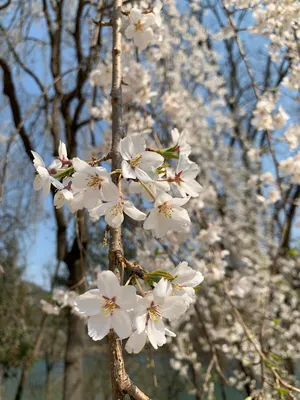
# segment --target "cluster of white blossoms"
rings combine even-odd
[[[148,45],[156,36],[155,31],[161,27],[162,22],[160,13],[161,11],[162,5],[159,0],[154,6],[152,10],[148,10],[144,12],[134,7],[130,11],[129,16],[127,21],[128,25],[125,30],[125,36],[129,39],[133,39],[135,44],[140,51],[144,50]]]
[[[54,289],[52,296],[52,303],[46,301],[42,299],[40,302],[42,310],[45,314],[52,315],[59,315],[61,310],[64,308],[69,307],[72,311],[72,312],[77,314],[77,313],[75,309],[75,301],[77,297],[77,293],[76,292],[72,290],[66,291],[62,289]]]
[[[199,167],[188,158],[192,148],[186,143],[187,135],[185,131],[181,134],[175,129],[171,132],[174,140],[173,146],[166,149],[155,149],[147,148],[144,137],[139,134],[129,135],[120,141],[120,152],[123,160],[121,165],[122,169],[110,173],[107,169],[101,166],[94,166],[102,160],[93,160],[89,163],[75,156],[71,161],[68,157],[65,144],[61,142],[58,149],[59,157],[47,168],[39,155],[33,151],[35,169],[37,173],[34,183],[35,190],[43,189],[45,196],[49,194],[51,185],[57,190],[54,196],[54,204],[56,208],[61,208],[66,202],[71,212],[75,212],[84,208],[88,210],[91,219],[95,221],[104,216],[106,223],[113,228],[120,227],[124,219],[124,214],[137,221],[144,221],[144,229],[153,231],[154,237],[161,238],[170,230],[184,231],[191,221],[187,211],[183,207],[191,197],[198,197],[202,187],[195,179],[199,172]],[[129,183],[128,191],[131,195],[140,193],[146,202],[154,202],[154,206],[148,215],[136,208],[132,201],[123,195],[122,183]],[[119,184],[112,183],[111,174],[119,173]],[[178,160],[177,166],[172,169],[169,163],[172,158]],[[170,191],[174,192],[176,197],[171,196]]]
[[[289,118],[287,114],[284,109],[280,106],[277,111],[274,111],[276,104],[276,98],[268,93],[262,95],[257,103],[255,108],[253,112],[252,125],[256,127],[259,130],[267,130],[271,131],[275,130],[280,129],[284,126]]]
[[[203,275],[189,267],[187,262],[181,262],[166,278],[162,278],[156,283],[151,280],[156,276],[150,273],[144,277],[144,283],[149,285],[149,291],[141,290],[141,296],[136,294],[136,289],[134,285],[121,286],[115,274],[110,271],[104,271],[98,275],[97,289],[92,289],[76,298],[75,305],[75,310],[84,316],[88,316],[88,334],[94,340],[102,340],[112,328],[121,340],[129,338],[125,348],[130,353],[140,353],[148,339],[155,349],[166,343],[166,336],[177,336],[166,326],[166,321],[172,321],[180,317],[195,300],[195,289],[203,280]]]

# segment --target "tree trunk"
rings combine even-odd
[[[85,327],[85,323],[83,319],[69,311],[68,322],[68,337],[65,356],[65,367],[64,372],[65,376],[64,383],[64,400],[83,400],[83,369],[82,367],[83,361]]]
[[[68,335],[65,356],[64,385],[63,400],[80,400],[84,399],[83,392],[83,364],[85,329],[85,320],[73,313],[69,309],[68,322]],[[87,234],[85,213],[82,211],[77,212],[77,235],[74,240],[73,245],[69,253],[66,255],[65,260],[69,270],[69,290],[76,290],[79,294],[86,291],[85,272],[85,265],[87,242]]]
[[[4,400],[4,367],[1,363],[0,366],[0,400]]]
[[[47,319],[47,314],[44,314],[42,318],[42,319],[39,331],[36,338],[35,345],[33,350],[25,360],[21,373],[21,375],[19,383],[15,397],[15,400],[21,400],[24,391],[25,385],[26,382],[30,371],[30,369],[37,356],[39,352],[40,348],[42,342]]]

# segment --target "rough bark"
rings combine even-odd
[[[68,321],[68,336],[65,355],[64,384],[64,391],[63,395],[64,400],[81,400],[84,398],[83,393],[83,359],[84,349],[85,327],[85,321],[69,310]],[[66,255],[65,260],[69,270],[69,290],[76,290],[79,294],[86,291],[85,270],[87,240],[86,219],[83,211],[79,211],[77,215],[77,234],[75,238],[70,252]]]
[[[113,33],[112,55],[113,65],[112,88],[111,93],[112,115],[112,145],[111,149],[112,163],[112,172],[120,167],[120,160],[119,147],[122,134],[122,86],[121,88],[122,75],[121,52],[122,48],[121,44],[122,36],[120,32],[121,22],[121,12],[122,0],[114,0],[113,5],[112,25]],[[126,372],[122,352],[122,346],[115,333],[112,330],[109,335],[109,344],[111,364],[112,400],[122,400],[126,394],[130,395],[133,399],[150,400],[142,391],[133,384]],[[109,269],[117,274],[120,267],[119,255],[122,250],[121,228],[115,229],[110,227],[109,258]],[[113,174],[114,183],[118,184],[118,174]]]

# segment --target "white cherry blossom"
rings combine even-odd
[[[180,154],[184,154],[187,156],[189,156],[191,152],[191,147],[187,142],[187,138],[189,134],[188,131],[185,130],[180,133],[179,132],[177,128],[174,128],[171,132],[171,134],[173,142],[173,146],[178,148]]]
[[[171,230],[179,231],[184,231],[185,229],[191,222],[187,211],[181,207],[189,201],[189,197],[181,198],[174,198],[166,193],[162,193],[158,195],[158,196],[154,204],[154,208],[151,210],[150,214],[144,224],[144,229],[149,230],[153,230],[155,237],[162,238],[167,232]]]
[[[53,203],[54,205],[57,209],[62,208],[66,201],[71,200],[73,199],[73,195],[71,191],[67,189],[64,189],[57,191],[54,197]]]
[[[189,268],[187,261],[183,261],[174,269],[171,272],[172,275],[176,277],[171,282],[173,289],[173,293],[180,296],[184,296],[186,301],[188,305],[193,301],[194,301],[196,297],[194,288],[202,283],[204,277],[200,271],[193,270],[190,266]]]
[[[195,163],[189,160],[187,156],[181,153],[179,159],[176,169],[175,175],[169,176],[168,180],[174,184],[177,188],[182,196],[184,197],[188,195],[192,197],[198,197],[200,192],[202,188],[200,184],[195,180],[196,176],[198,175],[200,170],[199,166]]]
[[[102,167],[93,167],[84,161],[76,157],[72,160],[73,162],[73,166],[76,172],[73,175],[72,186],[74,186],[74,191],[79,190],[84,192],[84,197],[83,202],[84,206],[90,209],[95,206],[98,200],[103,200],[103,187],[111,183],[111,179],[110,175],[106,169]]]
[[[129,337],[132,331],[132,323],[129,311],[135,308],[137,300],[136,291],[135,287],[131,286],[120,286],[118,279],[112,271],[104,271],[98,275],[97,285],[99,289],[92,289],[77,297],[75,304],[75,310],[80,313],[88,317],[88,335],[94,340],[101,340],[108,334],[110,329],[114,329],[117,335],[122,339]]]
[[[56,306],[51,304],[46,301],[42,299],[40,301],[41,307],[43,312],[49,315],[59,315],[60,311],[59,307]]]
[[[37,172],[37,174],[34,181],[34,190],[38,191],[42,189],[45,197],[49,194],[51,186],[51,184],[58,189],[63,189],[63,185],[49,173],[49,171],[45,166],[44,162],[37,152],[31,151],[34,157],[34,158],[33,162]]]
[[[91,72],[89,79],[90,85],[95,86],[104,87],[111,84],[112,78],[112,68],[111,64],[107,65],[103,64],[104,63],[99,63],[97,67]]]
[[[145,220],[146,214],[140,211],[134,206],[132,202],[127,200],[123,200],[116,185],[112,183],[103,188],[104,197],[107,202],[100,205],[94,208],[89,211],[90,217],[94,220],[99,219],[103,214],[108,225],[114,228],[118,228],[122,223],[124,219],[124,213],[131,217],[133,219],[139,221]]]
[[[163,164],[164,158],[160,155],[155,152],[150,151],[146,151],[146,144],[143,136],[138,134],[134,135],[128,136],[121,140],[120,147],[120,151],[123,159],[122,164],[122,174],[125,179],[138,179],[143,182],[150,182],[153,180],[152,177],[156,173],[156,169]]]
[[[153,347],[156,349],[166,343],[166,333],[174,337],[174,333],[168,330],[167,331],[162,318],[168,318],[170,321],[178,318],[187,310],[187,305],[182,296],[172,296],[172,285],[165,279],[161,279],[156,286],[152,293],[147,294],[144,298],[139,298],[135,311],[135,323],[136,329],[128,341],[125,348],[130,353],[132,352],[137,353],[141,351],[145,344],[147,339],[148,338]]]
[[[162,20],[161,15],[162,5],[161,1],[156,1],[152,10],[153,14],[154,14],[155,24],[156,24],[158,28],[160,28],[162,24]]]
[[[72,164],[72,161],[68,159],[67,151],[65,143],[60,140],[59,142],[59,146],[58,150],[59,158],[55,160],[54,161],[49,167],[49,169],[53,168],[59,169],[65,166],[66,165],[68,166]]]
[[[129,26],[125,29],[125,34],[128,39],[133,39],[135,44],[140,51],[144,50],[152,39],[154,35],[151,26],[156,23],[156,19],[152,13],[148,14],[143,14],[140,10],[136,8],[132,8],[130,12],[129,19]]]

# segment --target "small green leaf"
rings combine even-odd
[[[242,359],[242,363],[246,366],[248,366],[252,364],[252,363],[245,359]]]
[[[59,179],[72,175],[74,172],[74,168],[72,167],[68,167],[70,168],[67,168],[62,171],[61,171],[54,175],[54,178]]]
[[[145,273],[144,280],[146,281],[150,284],[154,282],[158,282],[161,278],[164,278],[170,281],[174,280],[174,276],[167,272],[162,270],[155,270],[157,271],[150,272],[146,274]]]
[[[296,257],[300,256],[300,252],[294,248],[290,249],[289,249],[287,253],[289,255]]]
[[[177,147],[179,146],[173,146],[173,147],[157,150],[155,150],[155,152],[161,155],[166,159],[170,159],[174,158],[175,159],[179,159],[178,151]]]
[[[280,393],[280,394],[285,395],[289,394],[290,392],[290,391],[284,388],[278,387],[274,387],[274,389]]]

